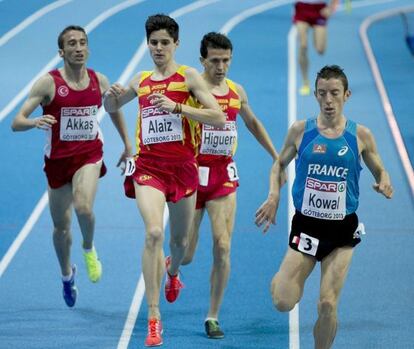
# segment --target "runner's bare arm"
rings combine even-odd
[[[376,182],[373,186],[373,189],[379,193],[383,194],[386,198],[390,199],[393,194],[393,188],[391,184],[390,177],[388,173],[385,169],[382,162],[381,158],[377,150],[375,139],[369,129],[359,124],[357,129],[358,139],[358,144],[360,148],[362,158],[370,171],[374,177]]]
[[[33,128],[37,128],[46,130],[56,123],[56,119],[51,115],[44,115],[35,118],[29,119],[29,117],[38,106],[42,104],[48,104],[54,97],[54,84],[53,79],[48,73],[37,80],[33,86],[26,101],[23,104],[13,121],[11,126],[13,131],[25,131]]]
[[[127,87],[123,87],[121,84],[117,83],[113,84],[106,92],[104,98],[104,105],[105,109],[108,113],[115,112],[121,108],[125,104],[137,97],[137,93],[136,93],[139,82],[142,73],[138,73],[129,83]]]
[[[285,182],[285,170],[290,162],[294,159],[297,153],[299,143],[303,136],[305,121],[296,121],[290,128],[286,139],[277,161],[273,164],[270,175],[269,191],[267,199],[263,203],[256,212],[255,217],[255,222],[258,227],[264,225],[263,229],[263,233],[266,233],[271,224],[276,224],[276,215],[280,198],[280,189]]]
[[[183,106],[183,114],[197,121],[219,127],[223,127],[226,119],[219,105],[214,97],[210,92],[205,82],[199,74],[194,68],[188,68],[185,73],[187,85],[192,93],[203,106],[202,110],[186,105]]]

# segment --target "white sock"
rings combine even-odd
[[[210,320],[215,321],[217,321],[218,323],[218,319],[216,318],[211,317],[207,317],[205,320],[205,322]]]
[[[67,282],[71,280],[73,275],[72,267],[70,273],[70,274],[66,276],[64,275],[62,275],[62,281]]]

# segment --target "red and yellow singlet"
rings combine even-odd
[[[195,103],[185,82],[185,70],[189,67],[185,66],[180,66],[174,74],[164,80],[156,81],[151,79],[153,72],[151,71],[142,72],[142,74],[137,93],[139,102],[139,113],[137,121],[136,136],[137,157],[163,158],[163,160],[180,161],[184,161],[195,157],[197,150],[197,140],[196,133],[198,126],[197,122],[189,119],[183,115],[159,110],[151,104],[148,97],[154,93],[162,93],[175,102],[195,106]]]

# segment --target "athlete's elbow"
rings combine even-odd
[[[117,112],[118,110],[115,105],[108,103],[104,103],[104,108],[106,112],[112,114]]]
[[[119,107],[118,108],[118,103],[112,98],[108,96],[105,96],[103,101],[103,105],[106,112],[110,113],[114,113],[118,111]]]
[[[20,131],[21,130],[17,122],[15,121],[17,120],[14,120],[11,125],[11,130],[14,132]]]

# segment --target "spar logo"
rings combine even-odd
[[[94,116],[97,114],[98,110],[98,106],[94,105],[96,106],[80,107],[67,107],[61,108],[61,115],[64,117],[70,117],[77,116],[79,117]]]
[[[142,118],[153,117],[161,115],[167,115],[170,113],[167,111],[162,111],[160,110],[156,107],[145,107],[147,108],[143,108],[141,113],[142,117]]]
[[[306,182],[306,186],[307,188],[316,190],[322,192],[328,192],[332,193],[343,192],[345,191],[346,186],[345,182],[331,182],[321,181],[311,178],[307,178]]]
[[[67,86],[60,86],[57,91],[59,95],[59,96],[64,97],[65,97],[69,94],[69,90]]]
[[[237,130],[236,123],[233,121],[227,121],[224,126],[225,127],[218,127],[206,124],[203,124],[203,127],[204,131],[235,131]]]

